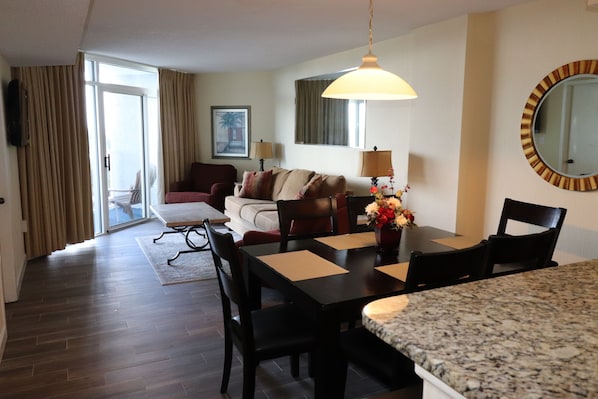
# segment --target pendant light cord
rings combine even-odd
[[[370,0],[369,3],[369,54],[372,54],[373,40],[373,0]]]

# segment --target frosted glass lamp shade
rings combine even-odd
[[[377,57],[372,54],[367,54],[363,59],[363,63],[358,69],[343,75],[330,84],[322,94],[322,97],[341,99],[364,100],[403,100],[416,98],[417,95],[413,88],[404,80],[398,76],[390,72],[383,70],[377,63]]]

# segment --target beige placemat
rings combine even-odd
[[[268,255],[260,256],[258,258],[270,266],[279,273],[283,275],[292,281],[297,281],[340,274],[349,273],[347,270],[307,250],[298,251]]]
[[[462,236],[457,236],[453,237],[450,237],[431,240],[434,242],[456,249],[461,249],[470,247],[478,244],[481,240],[477,240],[470,237]]]
[[[372,246],[376,244],[374,232],[369,232],[357,233],[323,237],[315,238],[319,241],[337,250],[343,250],[347,249],[360,248]]]
[[[403,262],[401,263],[388,265],[375,267],[375,269],[391,276],[404,282],[406,278],[409,266],[409,262]]]

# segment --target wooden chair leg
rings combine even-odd
[[[225,351],[224,360],[223,373],[220,392],[224,394],[227,390],[231,371],[233,350],[233,346],[232,341],[229,334],[225,332]]]
[[[299,366],[300,368],[299,360],[300,356],[298,354],[294,354],[290,356],[291,374],[293,377],[297,378],[299,375]]]
[[[243,393],[242,395],[243,399],[254,399],[255,391],[256,367],[255,362],[244,359],[243,364]]]

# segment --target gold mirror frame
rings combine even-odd
[[[542,98],[554,85],[569,77],[582,74],[587,74],[598,75],[598,60],[582,60],[566,64],[554,70],[550,73],[537,85],[530,95],[525,105],[521,121],[521,142],[525,156],[533,169],[537,174],[549,183],[563,189],[577,191],[588,191],[598,189],[598,174],[579,177],[566,176],[556,171],[546,164],[538,153],[533,140],[533,122],[535,118],[535,114]]]

